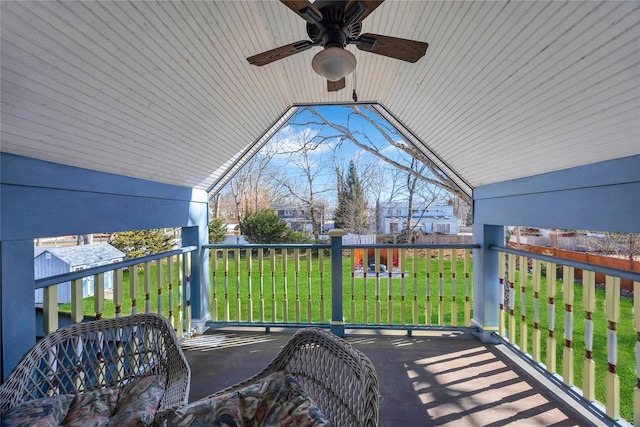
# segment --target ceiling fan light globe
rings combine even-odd
[[[335,46],[326,48],[315,55],[312,61],[312,68],[316,73],[330,81],[337,81],[354,71],[356,64],[356,58],[352,53],[340,47]]]

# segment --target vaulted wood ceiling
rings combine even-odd
[[[245,57],[306,38],[305,21],[278,1],[141,2],[137,1],[1,1],[2,109],[1,150],[44,160],[201,189],[210,189],[246,148],[269,135],[269,129],[300,103],[348,103],[355,87],[360,101],[378,103],[473,187],[640,153],[640,2],[590,1],[386,1],[363,22],[363,31],[429,42],[428,54],[414,65],[347,47],[358,59],[355,73],[347,77],[345,90],[327,93],[325,81],[311,70],[311,60],[318,47],[262,67],[250,66]]]

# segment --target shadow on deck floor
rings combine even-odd
[[[583,417],[584,409],[575,403],[558,400],[554,394],[522,369],[518,362],[508,357],[499,349],[500,345],[485,345],[470,334],[454,332],[437,333],[417,332],[411,338],[398,332],[365,331],[347,331],[349,342],[368,356],[375,365],[379,380],[380,396],[379,426],[384,427],[407,426],[581,426],[596,425],[594,420]],[[289,330],[267,333],[262,330],[241,330],[220,329],[187,339],[182,345],[192,371],[192,378],[189,402],[193,402],[218,390],[234,384],[258,372],[270,362],[295,331]]]

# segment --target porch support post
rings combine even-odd
[[[208,259],[209,251],[199,249],[191,253],[191,261],[190,265],[191,269],[188,285],[190,289],[191,323],[197,328],[197,333],[203,333],[205,322],[210,319],[209,302],[209,266]],[[182,242],[183,246],[196,246],[200,249],[204,244],[208,244],[208,228],[206,222],[203,226],[182,227]],[[183,283],[187,284],[187,281],[183,277]]]
[[[498,272],[498,253],[488,249],[493,245],[502,245],[504,241],[504,227],[495,225],[473,224],[473,243],[481,245],[480,249],[473,249],[473,264],[474,268],[473,277],[473,318],[471,323],[479,329],[476,335],[481,341],[489,343],[499,341],[492,335],[498,330],[499,312],[499,295],[500,290]]]
[[[2,332],[0,346],[1,363],[0,367],[1,379],[5,379],[23,356],[36,342],[36,328],[34,280],[34,246],[32,238],[24,240],[0,241],[0,258],[1,262],[0,277],[0,327]]]
[[[345,337],[345,331],[343,314],[342,277],[342,237],[346,234],[344,230],[334,229],[329,232],[331,240],[331,272],[332,294],[332,313],[330,329],[332,333],[340,337]]]

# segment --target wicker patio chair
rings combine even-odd
[[[297,331],[266,368],[254,376],[223,390],[218,391],[209,397],[231,392],[249,385],[273,373],[284,369],[293,375],[306,393],[312,399],[334,427],[349,427],[360,426],[365,427],[378,426],[378,383],[376,371],[369,358],[346,341],[324,330],[317,328],[308,328]]]
[[[165,318],[154,314],[138,314],[119,318],[91,321],[67,326],[47,335],[36,343],[24,356],[0,388],[0,414],[23,402],[52,395],[70,394],[111,387],[119,387],[133,380],[150,375],[165,375],[167,380],[165,393],[159,405],[158,420],[162,421],[171,414],[163,412],[186,403],[190,386],[190,370],[174,331]]]

